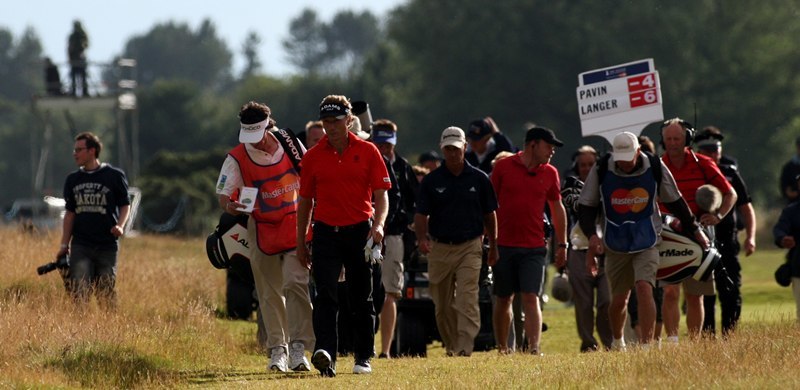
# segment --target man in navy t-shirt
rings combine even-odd
[[[68,176],[64,186],[64,197],[66,202],[61,243],[57,258],[70,254],[70,264],[67,280],[67,289],[77,303],[84,304],[88,303],[90,291],[95,290],[100,306],[106,309],[114,309],[116,305],[115,283],[118,245],[118,238],[124,234],[124,227],[129,215],[130,205],[127,180],[123,171],[99,160],[102,144],[97,136],[89,132],[85,132],[76,136],[73,152],[73,157],[79,169]]]

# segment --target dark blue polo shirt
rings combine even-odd
[[[455,176],[443,165],[428,174],[422,181],[417,202],[417,213],[429,216],[429,235],[439,242],[460,243],[479,237],[484,232],[484,215],[496,211],[498,204],[495,193],[488,176],[465,161],[464,170],[459,176]]]

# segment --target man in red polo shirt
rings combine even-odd
[[[528,341],[527,351],[535,355],[540,355],[539,341],[542,325],[542,315],[539,301],[544,283],[547,251],[543,217],[545,204],[549,205],[553,216],[556,244],[556,266],[563,267],[566,263],[566,213],[560,196],[560,181],[557,169],[549,163],[557,147],[564,146],[551,130],[540,126],[527,130],[524,149],[513,156],[498,161],[491,176],[491,180],[500,206],[497,211],[498,229],[499,260],[493,266],[495,282],[493,291],[497,298],[493,315],[495,335],[501,353],[511,352],[506,345],[511,317],[511,304],[515,294],[521,293],[525,319],[525,331]]]
[[[312,363],[323,376],[336,376],[335,361],[337,350],[338,280],[343,264],[345,269],[354,333],[355,374],[371,374],[370,359],[374,353],[374,332],[375,312],[372,295],[372,265],[365,257],[365,249],[368,239],[381,244],[384,234],[383,229],[388,209],[388,197],[386,191],[392,186],[382,155],[373,144],[360,139],[348,130],[357,119],[352,113],[352,105],[344,95],[330,95],[324,98],[320,106],[320,117],[327,134],[303,157],[297,228],[297,258],[303,264],[310,268],[312,260],[305,242],[313,207],[314,217],[312,249],[314,265],[312,271],[316,287],[313,314],[313,324],[316,337],[316,350],[312,357]]]
[[[664,122],[662,126],[662,143],[665,149],[662,160],[673,176],[682,195],[695,215],[703,226],[713,226],[719,223],[735,205],[737,198],[736,192],[722,174],[714,161],[708,157],[695,154],[690,147],[694,131],[691,125],[679,118],[674,118]],[[703,282],[688,277],[683,283],[687,307],[686,321],[690,337],[695,338],[699,335],[704,318],[702,295],[714,295],[713,279]],[[662,315],[668,342],[677,342],[680,316],[679,305],[680,285],[665,285],[662,307]],[[717,214],[702,213],[695,200],[696,190],[704,184],[711,184],[718,188],[723,195],[722,203]],[[666,208],[661,204],[661,211],[667,212]]]

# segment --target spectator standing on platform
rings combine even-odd
[[[68,39],[68,56],[71,68],[71,96],[77,96],[77,83],[81,82],[81,95],[85,97],[89,97],[87,77],[87,61],[85,52],[89,45],[88,36],[83,27],[80,21],[76,20],[73,23],[73,30]]]
[[[62,86],[60,75],[57,65],[53,63],[49,57],[45,57],[44,62],[45,60],[44,74],[45,72],[45,83],[47,95],[52,96],[59,96],[63,95]]]

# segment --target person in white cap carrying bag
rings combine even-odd
[[[708,241],[684,201],[671,174],[661,161],[654,156],[641,152],[637,136],[629,132],[623,132],[613,137],[613,152],[598,161],[589,173],[579,199],[579,222],[581,229],[589,240],[589,252],[605,253],[605,268],[611,290],[612,299],[609,311],[613,338],[612,350],[624,350],[623,329],[627,313],[627,303],[631,289],[635,288],[638,300],[638,309],[642,338],[639,342],[646,346],[653,340],[656,312],[652,289],[655,284],[659,261],[659,254],[656,246],[660,239],[661,227],[661,214],[657,205],[656,198],[663,202],[680,221],[684,229],[688,229],[704,247],[708,247]],[[601,206],[604,216],[602,238],[598,236],[596,229],[596,219]],[[596,261],[593,256],[587,254],[587,268],[596,270]]]
[[[298,371],[310,371],[310,365],[305,355],[316,344],[312,324],[312,307],[308,290],[309,272],[297,259],[295,250],[299,183],[299,173],[289,151],[285,150],[273,131],[276,127],[270,108],[264,104],[251,101],[243,106],[239,113],[240,123],[239,144],[229,152],[223,164],[216,188],[220,206],[225,212],[236,215],[247,209],[250,214],[247,241],[251,248],[250,262],[255,281],[260,310],[267,329],[267,345],[270,356],[268,370],[277,372]],[[242,191],[244,187],[255,188],[257,192],[252,209],[246,207],[247,200],[240,196],[237,201],[231,198],[236,191]],[[304,147],[298,142],[295,146],[304,151]]]

